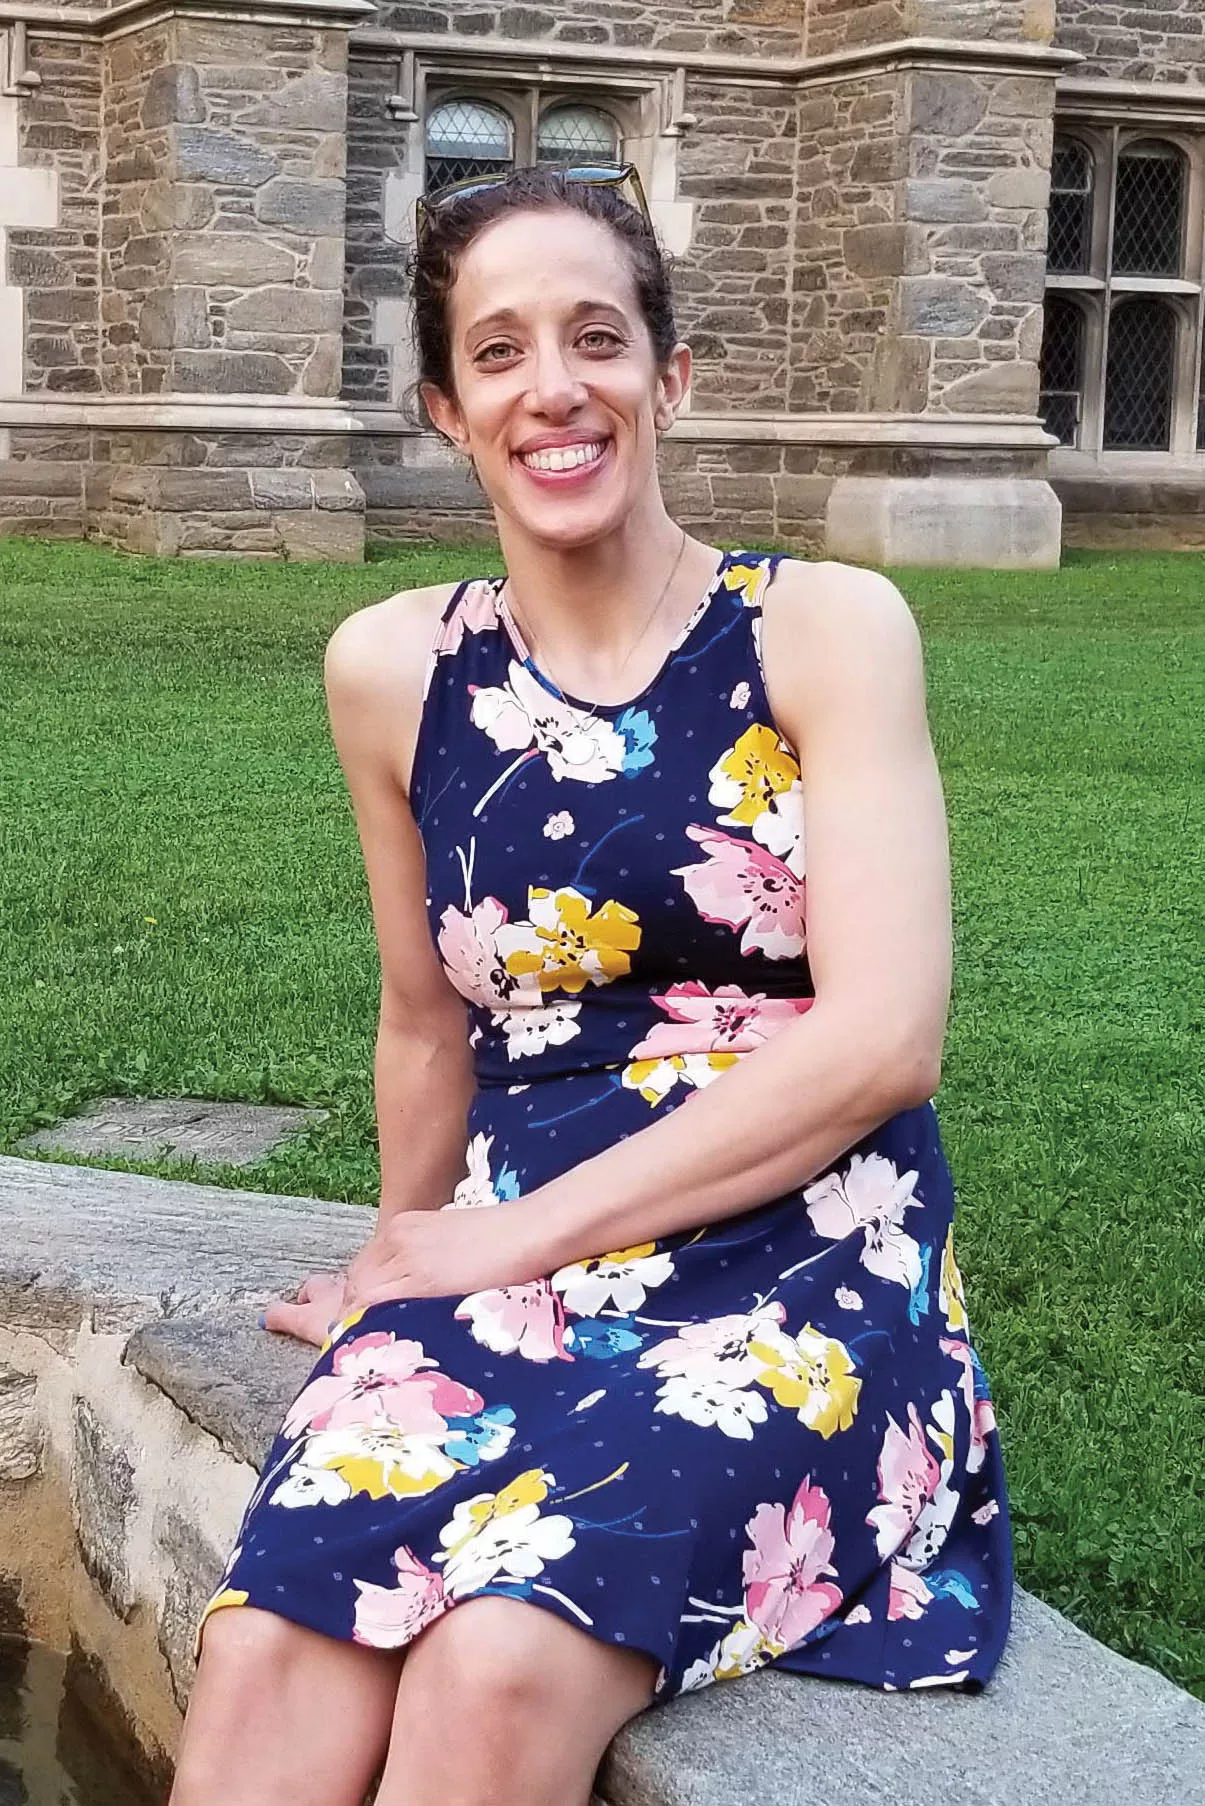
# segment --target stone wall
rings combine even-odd
[[[968,41],[983,40],[1049,43],[1054,25],[1055,0],[807,0],[807,54],[819,56],[865,45],[916,36],[944,38]]]
[[[98,44],[79,38],[42,40],[34,46],[30,64],[41,83],[20,99],[18,114],[21,165],[54,171],[57,177],[58,219],[53,229],[9,232],[9,280],[25,293],[24,389],[58,397],[96,392],[100,387],[98,239],[102,159],[100,136],[101,54]]]
[[[1074,71],[1078,77],[1205,84],[1205,9],[1198,0],[1087,0],[1058,0],[1057,46],[1083,54],[1087,61]]]
[[[696,360],[692,404],[696,410],[773,411],[785,408],[787,396],[796,115],[796,97],[789,88],[728,86],[701,80],[687,84],[687,108],[699,121],[685,137],[679,152],[679,195],[695,203],[690,248],[676,264],[675,281],[680,331],[691,341]]]
[[[404,248],[386,233],[385,186],[388,173],[405,169],[409,152],[409,128],[394,117],[386,104],[397,86],[397,61],[353,56],[349,67],[347,201],[343,330],[343,396],[351,401],[387,403],[391,398],[396,350],[378,342],[375,302],[384,297],[404,297],[408,292]]]
[[[187,297],[177,297],[172,289],[170,215],[165,194],[173,161],[172,26],[169,21],[103,44],[102,142],[104,162],[101,245],[102,384],[108,393],[157,393],[168,384],[169,353],[177,338],[176,317],[187,309]]]
[[[547,38],[558,42],[650,47],[672,51],[715,50],[743,53],[794,55],[802,49],[804,0],[638,0],[557,0],[557,4],[490,4],[488,0],[451,0],[450,4],[430,5],[403,0],[381,0],[375,25],[397,30],[498,35],[513,38]]]

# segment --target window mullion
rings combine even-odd
[[[1113,258],[1116,205],[1116,180],[1120,142],[1120,129],[1114,125],[1109,135],[1106,159],[1106,181],[1104,185],[1106,214],[1104,254],[1102,309],[1099,354],[1096,376],[1096,406],[1092,450],[1099,455],[1103,448],[1107,396],[1106,387],[1112,307]]]

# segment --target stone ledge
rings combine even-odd
[[[86,1396],[90,1435],[76,1441],[74,1482],[91,1570],[116,1599],[115,1620],[135,1601],[135,1629],[145,1606],[165,1664],[165,1686],[181,1704],[188,1693],[190,1623],[216,1577],[239,1507],[285,1408],[311,1365],[314,1351],[256,1329],[254,1304],[314,1268],[347,1259],[372,1223],[371,1213],[354,1206],[198,1185],[87,1167],[0,1157],[0,1338],[46,1377],[48,1345],[59,1349],[58,1396]],[[770,1672],[720,1685],[644,1715],[616,1738],[600,1775],[600,1806],[721,1806],[756,1797],[777,1806],[932,1806],[935,1775],[956,1806],[1205,1806],[1205,1706],[1158,1675],[1107,1650],[1046,1606],[1018,1589],[1012,1636],[998,1676],[979,1698],[933,1692],[898,1695]],[[120,1448],[132,1468],[125,1488],[98,1485],[97,1449]],[[124,1347],[123,1365],[107,1366],[104,1350]]]

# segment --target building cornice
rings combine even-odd
[[[1060,114],[1098,120],[1105,116],[1112,122],[1132,122],[1147,125],[1200,125],[1205,122],[1205,84],[1145,83],[1064,76],[1057,81],[1057,103]]]
[[[427,59],[453,65],[485,59],[492,64],[620,70],[675,71],[753,85],[819,85],[858,79],[873,73],[920,67],[1053,77],[1084,61],[1077,53],[1036,44],[920,37],[900,39],[819,56],[768,57],[716,51],[675,51],[626,45],[567,43],[536,38],[388,30],[363,23],[378,10],[371,0],[121,0],[109,7],[45,3],[41,0],[0,0],[0,25],[25,24],[34,36],[84,35],[106,37],[179,15],[280,24],[300,19],[357,28],[353,42],[359,52],[394,54],[411,51]]]
[[[494,70],[509,68],[525,73],[534,68],[552,73],[564,70],[661,73],[681,70],[694,77],[712,77],[743,86],[821,86],[862,79],[867,75],[918,68],[1053,77],[1083,61],[1079,54],[1045,46],[917,37],[814,57],[762,57],[710,51],[675,51],[608,44],[563,43],[541,39],[416,32],[365,25],[357,30],[351,43],[354,54],[417,55],[430,67],[454,69],[488,63]]]
[[[113,396],[58,400],[29,396],[0,398],[0,428],[74,428],[78,429],[375,435],[432,439],[431,435],[391,406],[282,398],[260,401],[179,394],[174,396],[128,397]],[[787,444],[914,447],[928,449],[1043,450],[1055,443],[1036,417],[945,414],[699,414],[681,416],[667,436],[675,441],[702,444]]]

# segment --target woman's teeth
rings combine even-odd
[[[603,442],[584,443],[555,448],[551,448],[520,454],[521,460],[527,467],[542,471],[564,471],[597,462],[603,454],[605,447]]]

